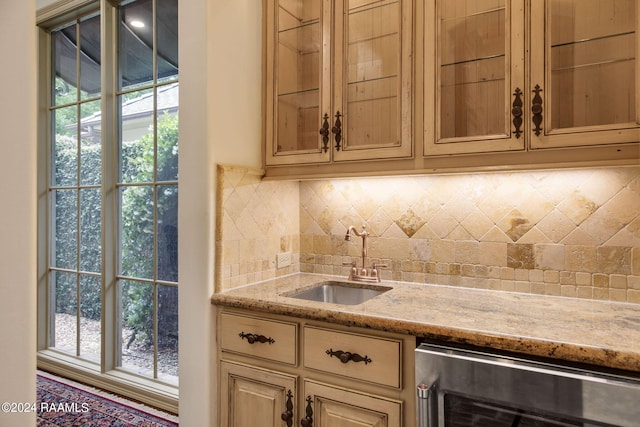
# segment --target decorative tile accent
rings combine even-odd
[[[410,208],[395,221],[395,224],[410,238],[423,226],[425,222],[420,216],[416,215],[412,209]]]

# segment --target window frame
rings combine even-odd
[[[85,360],[48,348],[50,332],[48,320],[55,310],[49,292],[50,250],[52,231],[51,210],[49,198],[51,170],[52,107],[51,81],[52,55],[50,31],[91,14],[99,13],[101,22],[101,81],[102,141],[119,141],[118,92],[118,59],[117,55],[118,7],[122,2],[106,0],[72,0],[58,2],[39,11],[37,16],[38,32],[38,172],[38,256],[37,363],[39,368],[92,384],[172,412],[178,413],[178,386],[139,375],[117,366],[119,357],[118,264],[119,255],[118,238],[119,233],[118,190],[119,186],[118,143],[102,143],[102,210],[101,217],[102,237],[101,360],[99,364]],[[156,378],[157,350],[154,355],[154,375]],[[154,186],[167,184],[153,180]],[[158,87],[154,72],[154,91]],[[157,108],[154,108],[154,122],[157,118]]]

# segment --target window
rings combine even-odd
[[[42,137],[41,164],[47,164],[46,179],[40,179],[41,194],[46,194],[46,208],[41,209],[41,253],[47,262],[41,262],[39,304],[40,321],[39,348],[41,356],[62,364],[76,364],[99,374],[115,372],[161,385],[176,386],[178,379],[178,95],[177,0],[139,0],[122,2],[114,6],[112,1],[103,0],[80,10],[67,11],[42,23],[41,50],[51,59],[41,73],[48,76],[46,109],[49,133]]]

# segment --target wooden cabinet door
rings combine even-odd
[[[305,408],[302,412],[301,425],[319,427],[402,427],[402,402],[371,395],[356,391],[332,386],[312,381],[307,379],[304,384]],[[307,423],[312,419],[312,424]]]
[[[331,45],[330,41],[331,23],[331,2],[324,0],[267,0],[265,4],[266,28],[266,100],[265,160],[267,165],[278,165],[328,162],[330,158],[330,129],[328,124],[326,144],[320,131],[323,121],[323,115],[330,110],[331,96]]]
[[[411,84],[412,78],[413,2],[409,0],[267,0],[266,4],[266,112],[265,153],[266,165],[319,164],[334,161],[362,160],[407,157],[412,156],[412,107]]]
[[[524,74],[525,58],[525,17],[523,0],[433,0],[425,2],[424,19],[425,42],[424,67],[424,155],[431,156],[454,154],[523,150],[525,146],[525,125],[524,106],[527,99]]]
[[[412,156],[412,72],[413,6],[411,0],[336,0],[335,5],[335,19],[333,39],[334,53],[333,92],[332,127],[340,118],[340,136],[333,135],[333,159],[337,161],[399,158]]]
[[[296,386],[296,377],[291,375],[227,361],[222,361],[220,371],[220,425],[226,427],[288,427],[296,424],[296,419],[299,418],[295,412]],[[289,418],[287,411],[292,412]]]
[[[638,67],[638,54],[640,47],[638,41],[639,9],[638,0],[543,0],[531,2],[531,97],[538,95],[538,124],[532,123],[531,134],[531,148],[565,147],[633,142],[640,141],[638,92],[640,79]],[[536,120],[533,110],[529,120]]]

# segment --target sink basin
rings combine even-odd
[[[393,288],[376,285],[356,284],[348,282],[330,281],[318,283],[313,287],[287,295],[288,297],[313,301],[337,304],[350,305],[357,305],[365,302]]]

